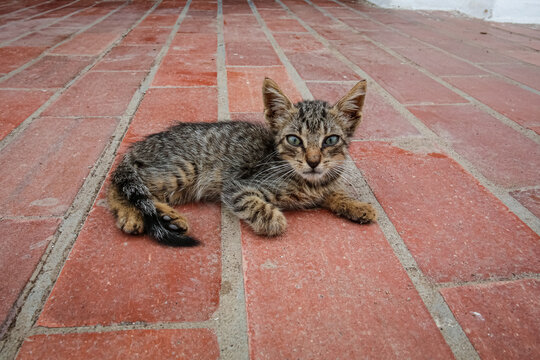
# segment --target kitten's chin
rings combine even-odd
[[[318,183],[322,181],[325,177],[325,172],[320,170],[311,170],[309,171],[305,171],[301,173],[302,178],[308,182],[313,183]]]

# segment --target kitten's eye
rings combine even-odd
[[[287,142],[291,145],[297,147],[301,145],[302,145],[302,140],[298,137],[294,135],[288,135],[286,138]]]
[[[324,140],[323,145],[324,146],[332,146],[337,144],[339,140],[339,136],[335,135],[331,135]]]

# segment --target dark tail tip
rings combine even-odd
[[[176,247],[194,247],[200,245],[200,241],[187,235],[175,233],[171,231],[167,231],[166,235],[156,239],[159,243],[167,246]]]
[[[176,247],[192,247],[200,245],[200,241],[196,239],[184,234],[180,232],[172,231],[168,229],[163,225],[161,221],[157,215],[153,216],[145,216],[145,226],[149,235],[156,239],[159,243],[167,246]]]

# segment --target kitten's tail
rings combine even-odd
[[[114,172],[112,178],[112,186],[115,186],[120,195],[125,198],[128,202],[141,212],[143,216],[145,229],[147,234],[156,239],[159,243],[170,246],[183,247],[190,247],[199,245],[199,241],[178,231],[172,231],[166,227],[166,222],[160,218],[152,199],[152,195],[138,174],[136,168],[130,163],[129,154],[127,154]]]

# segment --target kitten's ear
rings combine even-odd
[[[347,135],[348,136],[352,136],[360,123],[362,118],[362,109],[364,104],[367,85],[367,80],[361,80],[342,98],[333,106],[331,111],[335,114],[337,118],[342,124]]]
[[[265,78],[262,89],[265,110],[264,112],[266,120],[269,124],[272,130],[277,130],[281,128],[286,121],[290,120],[291,113],[293,112],[294,107],[292,103],[275,82],[269,78]]]

